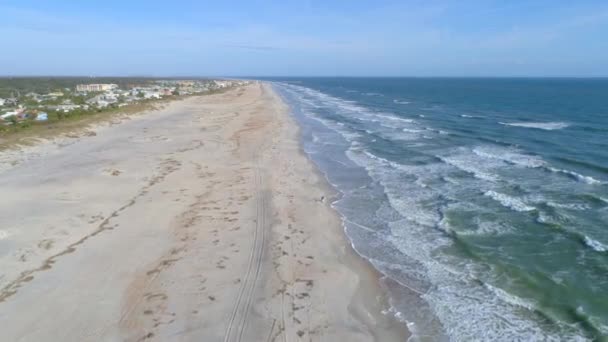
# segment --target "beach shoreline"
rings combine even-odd
[[[214,341],[281,340],[302,341],[338,338],[353,341],[406,341],[406,328],[387,312],[388,304],[380,285],[379,274],[351,248],[338,215],[328,200],[336,194],[301,148],[298,127],[286,106],[268,84],[255,82],[221,94],[200,96],[168,104],[163,108],[105,128],[90,127],[95,134],[79,136],[68,144],[40,143],[27,158],[2,159],[8,166],[0,169],[0,184],[8,195],[0,200],[2,230],[0,236],[0,320],[6,339],[29,341],[44,339],[71,341],[117,340],[128,341],[199,340]]]
[[[311,171],[318,181],[320,189],[324,194],[322,202],[326,203],[332,215],[340,222],[332,227],[338,231],[337,243],[344,245],[344,256],[342,260],[343,264],[359,275],[359,285],[350,307],[353,315],[370,327],[375,341],[406,341],[411,335],[404,323],[397,320],[389,310],[390,306],[387,294],[380,281],[384,275],[380,272],[367,260],[357,253],[345,231],[344,219],[333,205],[341,196],[338,190],[334,188],[324,174],[318,168],[302,146],[300,129],[295,118],[289,113],[289,109],[282,99],[278,98],[277,101],[281,101],[286,108],[284,110],[293,135],[299,141],[298,154],[307,160],[311,167]],[[274,96],[279,97],[273,89]]]

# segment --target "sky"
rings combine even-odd
[[[393,1],[319,0],[247,1],[133,0],[76,1],[70,0],[0,0],[0,75],[159,76],[551,76],[608,77],[608,1],[528,0]]]

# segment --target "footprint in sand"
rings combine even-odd
[[[54,240],[52,239],[43,239],[45,240],[41,240],[38,244],[38,248],[48,250],[52,248],[54,243]]]
[[[104,172],[105,173],[112,176],[118,176],[123,172],[117,169],[105,169]]]
[[[146,137],[138,136],[131,137],[129,138],[132,142],[137,143],[146,143],[150,142],[163,141],[167,142],[171,140],[171,139],[165,136],[159,135],[157,136]]]

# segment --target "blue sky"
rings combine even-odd
[[[69,75],[230,76],[234,75],[365,76],[608,76],[608,1],[513,0],[441,1],[342,1],[292,0],[276,1],[105,0],[99,1],[45,0],[0,0],[0,75]]]

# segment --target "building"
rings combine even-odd
[[[30,92],[25,95],[25,96],[29,98],[34,101],[38,102],[38,103],[43,101],[43,95],[38,94],[33,92]]]
[[[13,98],[8,98],[4,100],[4,105],[7,106],[17,106],[19,102],[20,101],[16,98],[12,97]]]
[[[23,110],[19,109],[21,110],[17,110],[5,113],[1,115],[0,114],[0,119],[7,120],[11,117],[13,117],[13,116],[17,118],[21,116],[23,114]]]
[[[113,94],[102,94],[87,100],[86,103],[90,105],[96,106],[100,108],[104,108],[111,104],[117,103],[118,101],[117,96]]]
[[[48,114],[45,112],[39,112],[35,118],[36,121],[47,121],[48,119]]]
[[[185,81],[178,81],[178,86],[183,87],[191,87],[195,85],[195,82],[193,81],[183,80]]]
[[[150,90],[145,90],[144,92],[143,90],[143,95],[144,99],[160,99],[162,98],[162,94],[158,91]]]
[[[45,107],[50,110],[62,111],[63,112],[69,112],[78,109],[82,108],[82,106],[81,105],[69,104],[62,104],[58,105],[50,106]]]
[[[106,91],[118,88],[118,85],[114,84],[81,84],[76,86],[76,90],[80,92],[97,92]]]

